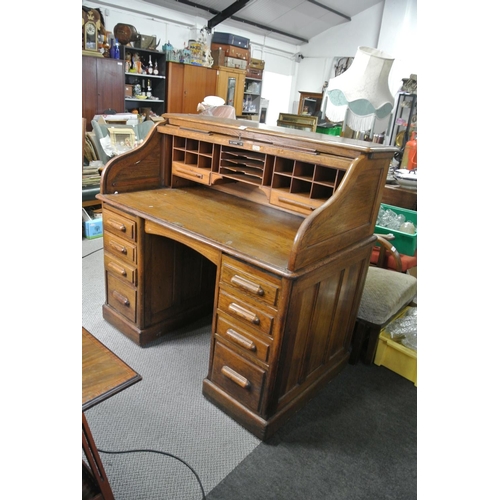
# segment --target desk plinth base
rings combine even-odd
[[[274,414],[267,420],[257,415],[226,393],[207,378],[203,380],[203,395],[212,403],[250,432],[262,441],[269,439],[289,418],[303,407],[308,401],[346,366],[348,362],[349,353],[346,353],[338,358],[336,363],[329,368],[324,374],[313,383],[308,385],[288,404]]]
[[[139,346],[143,347],[162,336],[170,332],[182,327],[194,321],[199,318],[203,318],[212,312],[213,308],[212,304],[201,306],[195,310],[191,310],[189,316],[185,313],[176,317],[160,322],[151,327],[143,329],[136,328],[134,325],[124,319],[120,314],[116,312],[105,303],[102,308],[103,314],[103,318]]]

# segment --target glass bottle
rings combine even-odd
[[[149,62],[147,70],[148,75],[149,74],[153,74],[153,65],[151,59],[151,55],[149,55]]]
[[[153,73],[154,75],[158,75],[159,73],[157,62],[157,60],[155,60],[154,64],[154,68]]]

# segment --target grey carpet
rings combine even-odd
[[[174,454],[196,470],[209,500],[411,500],[417,497],[417,424],[417,390],[412,383],[382,367],[361,365],[348,366],[266,443],[262,443],[207,401],[201,394],[202,380],[207,374],[210,333],[210,318],[206,318],[144,348],[139,347],[103,320],[101,308],[104,301],[104,285],[102,240],[83,240],[83,281],[82,325],[143,376],[144,380],[85,412],[98,447],[103,450],[152,449]],[[140,452],[120,455],[100,454],[117,500],[197,500],[203,498],[196,477],[184,464],[172,458],[157,454]]]
[[[355,366],[349,365],[300,411],[296,414],[266,443],[262,443],[207,495],[207,500],[310,500],[412,500],[417,498],[417,390],[411,382],[382,367],[359,364]]]
[[[107,451],[150,449],[172,454],[189,464],[197,472],[206,494],[259,444],[259,440],[206,400],[202,394],[202,381],[207,376],[210,335],[210,317],[156,341],[146,348],[139,347],[102,319],[102,305],[104,301],[104,281],[102,239],[96,240],[83,240],[82,285],[82,325],[142,376],[142,381],[88,410],[86,416],[98,448]],[[201,490],[195,476],[186,465],[173,458],[154,453],[136,453],[113,455],[101,453],[101,457],[116,500],[195,500],[202,499]]]

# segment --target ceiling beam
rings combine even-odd
[[[261,29],[265,31],[271,32],[285,36],[308,44],[309,40],[288,32],[281,31],[266,25],[264,25],[231,15],[229,18],[235,21],[243,23]],[[221,12],[211,8],[204,6],[192,1],[188,0],[177,0],[177,2],[193,7],[201,9],[209,12],[217,17]],[[208,27],[210,32],[211,30],[210,25]],[[226,10],[232,8],[229,6]],[[241,2],[236,1],[236,4]]]
[[[216,16],[209,20],[207,25],[210,30],[225,20],[229,18],[243,8],[250,0],[237,0],[222,11],[217,14]]]
[[[333,13],[339,16],[344,18],[349,21],[351,21],[350,17],[342,13],[322,4],[314,0],[305,0],[323,9]]]

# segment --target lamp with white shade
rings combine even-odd
[[[344,122],[344,130],[346,125],[352,130],[370,135],[374,130],[377,120],[388,120],[394,104],[394,98],[389,88],[388,78],[394,58],[380,50],[363,46],[358,48],[356,55],[350,67],[342,74],[330,80],[325,93],[326,106],[325,115],[332,122]]]

